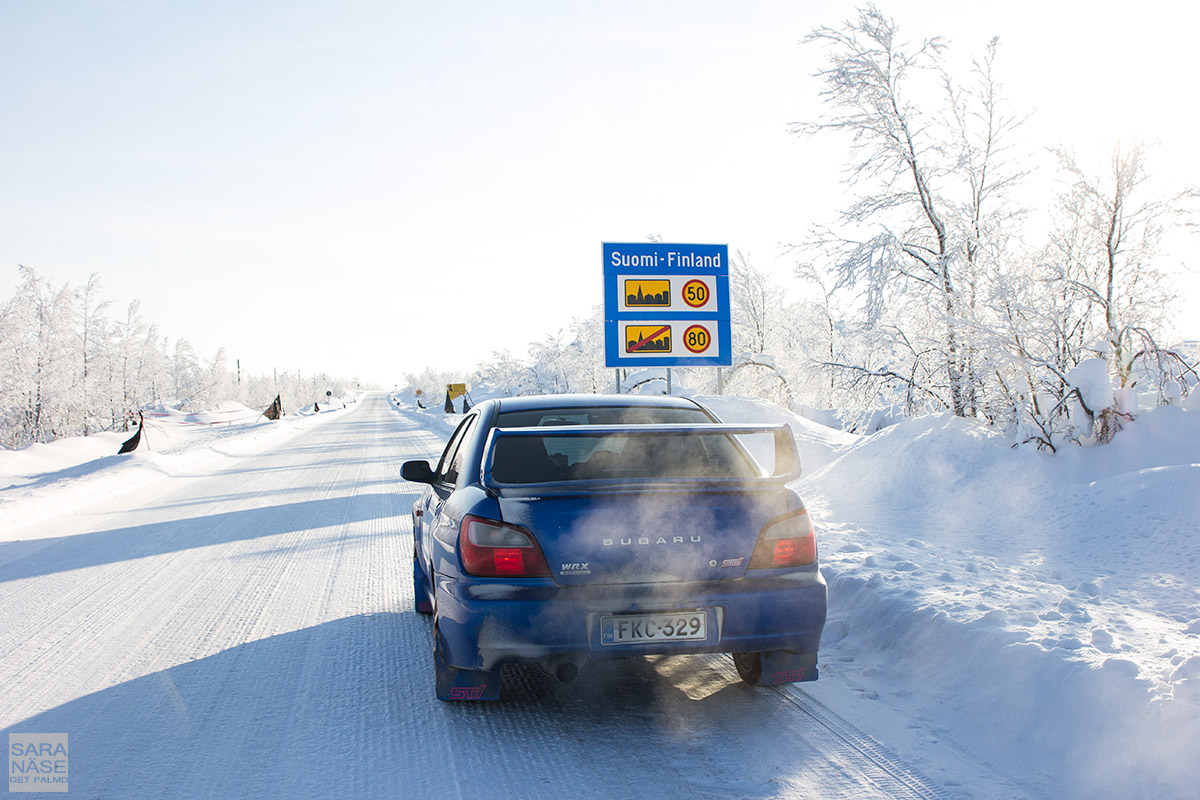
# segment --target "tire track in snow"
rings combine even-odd
[[[153,625],[153,618],[175,609],[182,598],[194,596],[199,588],[220,589],[227,580],[211,559],[188,558],[187,547],[172,550],[172,544],[189,536],[188,520],[171,510],[157,510],[131,515],[136,524],[65,538],[39,557],[39,564],[52,563],[51,573],[12,580],[10,573],[28,566],[20,561],[0,571],[0,578],[7,578],[0,607],[12,611],[15,620],[38,619],[36,632],[18,624],[10,625],[5,640],[9,645],[0,662],[8,665],[14,659],[26,662],[11,672],[17,678],[26,677],[31,671],[43,674],[52,667],[56,671],[82,675],[95,673],[79,661],[118,649],[134,654],[148,652],[140,645],[153,638],[160,650],[170,642],[173,626]],[[63,654],[57,646],[41,649],[41,657],[29,658],[29,643],[52,632],[61,635],[72,634],[72,652]],[[137,658],[111,669],[114,678],[140,675]],[[206,631],[187,629],[188,640],[202,644],[221,622],[219,614]],[[210,516],[220,516],[232,503],[213,503]],[[120,536],[123,540],[117,553],[106,540]],[[139,642],[131,642],[125,637],[141,635]],[[206,547],[218,547],[221,541],[212,541]],[[161,667],[152,660],[147,668]]]
[[[97,796],[128,796],[126,780],[135,779],[147,795],[178,797],[259,796],[262,786],[285,783],[289,773],[311,774],[311,741],[324,739],[324,749],[349,758],[366,739],[375,737],[378,719],[356,718],[341,706],[354,707],[356,687],[385,685],[374,699],[395,715],[394,692],[410,687],[395,670],[380,670],[380,652],[417,652],[394,637],[394,616],[410,589],[411,533],[409,511],[416,494],[398,480],[399,453],[425,456],[436,436],[408,432],[396,416],[368,402],[358,414],[300,437],[287,448],[246,461],[245,466],[132,515],[129,521],[158,532],[157,547],[108,564],[101,558],[70,574],[78,590],[66,598],[54,587],[64,576],[49,570],[27,578],[23,588],[58,604],[55,620],[68,635],[31,669],[44,683],[42,694],[25,693],[23,705],[33,711],[66,702],[62,709],[82,706],[88,713],[68,713],[73,748],[121,752],[129,763],[84,767],[89,791]],[[215,532],[196,542],[175,542],[209,523],[238,528]],[[328,796],[312,789],[329,776],[321,771],[316,781],[299,782],[292,796]],[[405,748],[390,735],[381,739],[388,762]],[[67,672],[87,676],[91,697],[64,677]],[[304,732],[291,751],[278,750],[293,730]],[[362,770],[346,775],[350,784],[370,783]],[[424,749],[426,768],[436,767],[437,754]],[[169,747],[172,736],[198,746]],[[302,723],[280,729],[280,719]],[[411,637],[414,625],[398,626]]]
[[[305,469],[294,472],[269,465],[259,472],[273,470],[271,491],[247,505],[244,473],[215,478],[206,483],[211,491],[172,506],[171,502],[129,515],[128,524],[62,539],[29,576],[14,580],[10,572],[30,569],[27,560],[0,569],[0,605],[5,623],[4,651],[0,661],[9,680],[65,672],[87,677],[103,671],[110,678],[135,677],[144,671],[136,658],[115,665],[98,663],[104,656],[113,657],[116,650],[145,655],[152,640],[154,647],[144,669],[165,667],[160,654],[183,644],[180,658],[201,657],[249,635],[288,560],[285,550],[306,538],[306,520],[296,521],[291,532],[275,533],[279,517],[259,516],[260,529],[231,530],[227,535],[206,534],[199,543],[182,542],[207,525],[206,520],[228,515],[230,525],[258,510],[270,510],[271,498],[306,488]],[[261,536],[281,551],[277,558],[258,559],[251,572],[229,569],[226,560],[249,557]],[[23,704],[36,709],[40,700],[36,689],[22,693]],[[184,507],[209,512],[193,518],[179,514]],[[330,490],[309,505],[314,515]],[[111,542],[116,531],[127,538],[114,549]],[[83,681],[79,689],[92,688],[96,681]],[[19,714],[21,709],[7,705],[6,712]],[[69,637],[69,649],[56,640]],[[222,497],[209,505],[204,497]]]
[[[789,687],[776,687],[772,690],[787,703],[796,708],[810,720],[820,726],[820,731],[827,739],[829,746],[826,752],[836,752],[844,763],[852,765],[865,781],[878,788],[888,797],[898,800],[947,800],[961,796],[939,789],[915,769],[905,766],[898,756],[866,733],[856,728],[815,699]]]
[[[297,521],[292,527],[305,532],[289,541],[273,543],[271,548],[239,554],[240,558],[258,559],[260,571],[282,562],[283,570],[262,585],[273,587],[255,614],[239,621],[250,628],[241,638],[251,641],[287,634],[275,629],[270,622],[293,614],[298,600],[303,609],[301,616],[309,627],[350,614],[395,606],[396,580],[387,581],[388,591],[372,594],[366,587],[377,580],[377,561],[393,560],[399,539],[395,526],[407,524],[407,518],[398,514],[400,503],[395,492],[369,496],[370,507],[365,509],[358,503],[343,503],[333,515],[313,515]],[[310,704],[337,704],[335,688],[362,685],[361,665],[371,659],[339,659],[342,650],[359,651],[370,643],[347,642],[344,635],[314,633],[281,664],[265,663],[254,649],[238,650],[221,685],[207,690],[236,698],[268,672],[285,686],[296,687],[296,704],[288,706],[289,731],[307,731],[300,739],[290,735],[280,742],[273,732],[277,731],[278,698],[269,692],[265,699],[255,695],[234,726],[249,734],[238,739],[220,738],[219,729],[230,722],[227,717],[200,735],[219,744],[205,748],[181,774],[179,795],[192,785],[191,776],[222,771],[222,766],[238,761],[245,751],[245,737],[259,745],[273,740],[289,746],[255,760],[259,774],[238,773],[230,793],[249,783],[272,785],[288,779],[288,772],[268,764],[272,761],[296,767],[287,754],[306,751],[313,738],[329,738],[330,730],[313,731],[303,724],[311,716]],[[373,460],[385,466],[387,459],[377,459],[379,442],[372,438],[371,446],[356,448],[358,454],[344,462],[328,482],[341,495],[361,500],[361,487],[374,481],[394,481],[394,476],[371,468]],[[337,729],[334,741],[341,744],[362,742],[361,731]],[[312,448],[328,452],[346,432],[329,431],[330,443]],[[356,428],[370,427],[374,414],[366,412],[369,421],[357,421]],[[331,502],[335,492],[329,488],[322,499]]]

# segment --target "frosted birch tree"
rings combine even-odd
[[[98,274],[93,274],[78,294],[79,319],[78,324],[79,390],[83,415],[82,432],[86,437],[94,430],[103,430],[107,408],[104,387],[107,376],[111,373],[108,367],[108,321],[104,314],[110,304],[100,296],[100,279]]]
[[[228,371],[224,350],[219,350],[210,361],[203,359],[185,339],[170,341],[143,318],[140,301],[129,302],[123,315],[112,321],[106,314],[110,303],[101,296],[99,275],[92,275],[81,289],[54,285],[31,268],[21,266],[19,287],[12,298],[0,305],[0,447],[16,448],[65,436],[87,435],[100,431],[126,429],[134,411],[160,405],[186,406],[191,409],[210,408],[225,400],[237,400],[262,408],[277,394],[283,394],[288,408],[295,408],[330,391],[358,385],[357,381],[335,380],[322,373],[305,377],[284,373],[284,378],[247,376],[241,384]]]
[[[1160,399],[1163,385],[1172,378],[1195,372],[1180,353],[1163,346],[1160,340],[1174,296],[1159,266],[1160,247],[1166,226],[1176,221],[1196,192],[1190,190],[1168,196],[1155,196],[1150,185],[1145,146],[1136,143],[1112,150],[1103,169],[1091,170],[1081,165],[1073,153],[1061,148],[1055,151],[1068,184],[1057,205],[1056,224],[1046,258],[1054,270],[1053,290],[1071,313],[1062,322],[1081,338],[1064,338],[1064,343],[1081,344],[1106,358],[1115,389],[1134,389],[1141,376],[1149,376]],[[1098,417],[1098,440],[1106,442],[1137,409],[1091,409]],[[1079,352],[1069,359],[1077,364],[1086,354]]]
[[[7,351],[10,347],[12,378],[5,401],[11,405],[7,414],[11,428],[6,436],[11,446],[23,446],[30,443],[51,441],[70,428],[72,412],[72,370],[71,357],[73,332],[70,327],[75,299],[70,286],[55,287],[29,267],[20,266],[21,282],[16,295],[6,308],[4,344]]]
[[[910,394],[927,398],[961,416],[978,414],[986,371],[978,367],[978,349],[973,337],[985,263],[996,243],[989,237],[998,218],[991,204],[1019,175],[1003,168],[1004,139],[1019,121],[1003,113],[994,73],[995,39],[975,67],[976,84],[959,90],[944,68],[945,41],[937,36],[915,45],[900,40],[897,24],[871,4],[839,28],[818,27],[804,41],[825,48],[827,65],[818,74],[828,113],[816,121],[797,123],[792,130],[804,134],[839,132],[849,135],[851,160],[845,180],[857,199],[841,213],[837,227],[820,232],[818,242],[833,258],[837,288],[861,291],[868,320],[898,348],[921,362],[902,369],[844,365],[867,376],[910,383]],[[905,295],[918,301],[916,321],[889,312],[889,303]]]

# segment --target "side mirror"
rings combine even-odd
[[[401,476],[404,480],[412,482],[432,484],[436,478],[428,462],[424,461],[409,461],[403,463],[401,467]]]

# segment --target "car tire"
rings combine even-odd
[[[731,653],[735,667],[741,680],[750,685],[759,685],[762,674],[762,653]]]
[[[434,609],[426,587],[426,575],[414,553],[413,568],[413,578],[414,608],[417,613],[428,615],[433,613]]]

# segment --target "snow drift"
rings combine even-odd
[[[864,686],[864,696],[934,718],[947,734],[993,763],[1016,766],[1026,786],[1061,797],[1192,796],[1200,774],[1194,754],[1200,723],[1200,414],[1165,406],[1142,415],[1106,447],[1067,449],[1055,457],[1011,444],[976,422],[945,416],[912,419],[848,445],[832,440],[826,464],[801,480],[803,494],[813,512],[831,593],[831,618],[822,647],[824,675]],[[797,421],[798,436],[812,443],[808,422]],[[737,420],[734,404],[724,402],[723,414]]]

